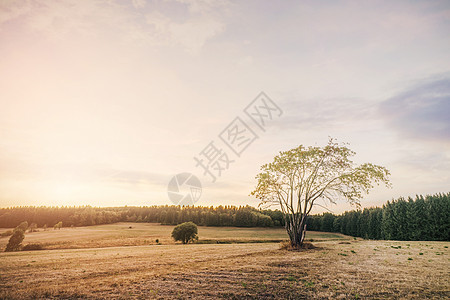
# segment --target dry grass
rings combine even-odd
[[[306,298],[372,298],[376,299],[393,298],[450,298],[449,269],[449,242],[422,242],[352,241],[347,244],[341,244],[337,241],[313,242],[320,248],[300,251],[279,250],[279,243],[164,245],[153,245],[129,247],[113,247],[98,249],[75,249],[6,253],[0,253],[0,299],[83,298],[147,299],[157,298],[166,299],[263,298],[301,299]]]
[[[26,233],[23,243],[25,245],[31,243],[42,243],[46,249],[67,249],[90,248],[116,247],[123,246],[134,246],[155,245],[157,239],[163,244],[175,244],[170,237],[174,226],[165,225],[161,225],[153,223],[119,223],[113,224],[73,228],[64,228],[60,230],[49,230],[30,233]],[[267,242],[278,242],[288,238],[285,229],[281,228],[249,228],[227,227],[211,227],[199,226],[199,243],[206,243]],[[316,232],[308,232],[306,239],[322,240],[347,239],[349,238],[340,234]],[[8,241],[9,237],[0,238],[0,249],[4,249]]]
[[[308,242],[302,242],[304,243],[300,246],[293,247],[289,240],[288,240],[280,243],[280,249],[282,250],[297,251],[301,251],[314,249],[318,249],[319,247],[314,246],[312,243]],[[350,243],[349,241],[348,243]]]

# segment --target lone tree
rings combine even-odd
[[[9,252],[16,251],[20,250],[21,244],[24,239],[24,232],[21,228],[17,227],[16,227],[14,231],[12,236],[10,238],[6,247],[5,252]]]
[[[195,223],[191,222],[186,222],[176,226],[173,230],[171,235],[174,240],[176,241],[180,241],[184,244],[186,244],[199,238],[197,236],[198,231],[197,226]]]
[[[59,229],[60,230],[61,229],[63,225],[62,226],[62,221],[58,222],[58,223],[54,225],[54,230]]]
[[[282,152],[274,158],[273,162],[262,166],[261,171],[256,177],[257,181],[257,186],[251,194],[260,199],[260,206],[280,205],[285,221],[285,227],[289,236],[292,248],[300,248],[304,241],[306,230],[306,219],[314,205],[322,206],[316,202],[322,200],[335,204],[336,200],[344,199],[356,206],[360,206],[360,201],[365,194],[377,184],[382,183],[390,187],[389,178],[390,172],[384,167],[368,163],[356,165],[349,159],[356,154],[344,145],[336,143],[332,138],[325,147],[305,147],[301,145],[296,148]]]

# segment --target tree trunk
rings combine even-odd
[[[300,216],[293,217],[295,216],[289,216],[287,219],[285,223],[285,227],[288,233],[290,240],[290,241],[292,248],[297,249],[302,247],[305,238],[306,230],[306,217],[304,216],[301,217],[301,220],[298,225],[295,218]]]

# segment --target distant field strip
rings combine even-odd
[[[117,223],[115,224],[70,228],[63,228],[60,230],[49,230],[30,233],[26,233],[23,243],[25,245],[29,243],[40,243],[47,249],[66,249],[89,248],[154,245],[157,239],[162,244],[175,244],[170,236],[174,226],[151,223]],[[229,243],[263,243],[278,242],[289,239],[284,228],[263,228],[257,227],[253,228],[231,227],[211,227],[199,226],[199,243],[203,244],[214,243],[222,244]],[[307,240],[312,240],[317,241],[351,239],[341,234],[318,232],[308,232],[306,236]],[[5,249],[9,237],[4,237],[0,239],[0,248]]]

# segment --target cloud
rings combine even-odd
[[[190,12],[195,13],[207,14],[219,8],[220,9],[224,9],[230,5],[230,2],[226,0],[167,0],[165,1],[170,2],[172,1],[184,4],[188,6]]]
[[[299,128],[320,129],[335,128],[350,125],[354,126],[355,122],[372,119],[374,116],[375,105],[363,99],[350,97],[346,98],[321,98],[305,100],[298,99],[295,96],[286,101],[280,101],[279,105],[285,113],[281,118],[274,120],[274,125],[282,129],[294,129]]]
[[[146,6],[146,1],[144,0],[132,0],[132,3],[134,7],[138,9],[138,8],[142,8]]]
[[[17,1],[11,0],[8,0],[0,2],[0,11],[3,13],[0,13],[0,25],[7,22],[11,20],[13,20],[21,16],[25,15],[31,11],[31,7],[29,3],[23,4],[25,3],[20,3]]]
[[[433,78],[421,82],[415,85],[380,104],[379,112],[389,125],[403,136],[410,138],[450,142],[450,77],[445,77]]]
[[[180,46],[189,53],[194,54],[199,53],[201,49],[207,41],[225,30],[225,25],[217,14],[217,11],[226,7],[228,3],[225,1],[197,1],[175,0],[176,2],[187,6],[189,12],[187,18],[182,22],[178,22],[169,16],[159,11],[154,11],[146,15],[146,20],[147,24],[153,27],[153,31],[156,36],[159,43],[174,46]]]
[[[0,11],[4,12],[0,18],[0,31],[6,31],[10,30],[15,35],[25,35],[30,34],[37,35],[41,38],[60,39],[72,39],[74,35],[99,37],[105,34],[109,29],[114,29],[117,34],[130,35],[139,28],[136,22],[130,17],[132,12],[122,5],[111,1],[98,0],[86,1],[69,0],[61,1],[50,1],[37,0],[33,1],[7,1],[0,4]]]
[[[198,53],[204,45],[206,41],[224,30],[224,27],[222,23],[217,21],[212,18],[206,17],[191,18],[186,21],[181,23],[175,22],[169,17],[159,12],[154,12],[147,15],[146,19],[148,24],[152,26],[154,34],[157,38],[158,45],[180,46],[189,53],[194,54]]]
[[[399,159],[395,162],[403,167],[407,167],[415,172],[420,172],[420,174],[424,174],[434,172],[444,172],[439,176],[433,177],[436,182],[443,179],[442,175],[447,174],[450,167],[450,153],[446,153],[437,149],[432,150],[428,149],[406,149],[400,150],[401,155]]]
[[[113,38],[127,43],[131,40],[143,41],[154,47],[166,46],[179,47],[184,51],[193,54],[199,53],[201,49],[209,39],[224,31],[225,25],[222,15],[228,6],[228,1],[195,1],[173,0],[167,1],[170,5],[177,6],[186,12],[186,16],[178,21],[175,13],[164,11],[142,0],[134,0],[128,4],[118,1],[95,0],[89,1],[66,0],[62,1],[48,1],[38,0],[25,2],[8,1],[0,2],[0,32],[11,31],[14,35],[23,34],[38,34],[42,37],[61,40],[73,39],[75,35],[99,38],[111,37],[113,32]]]

